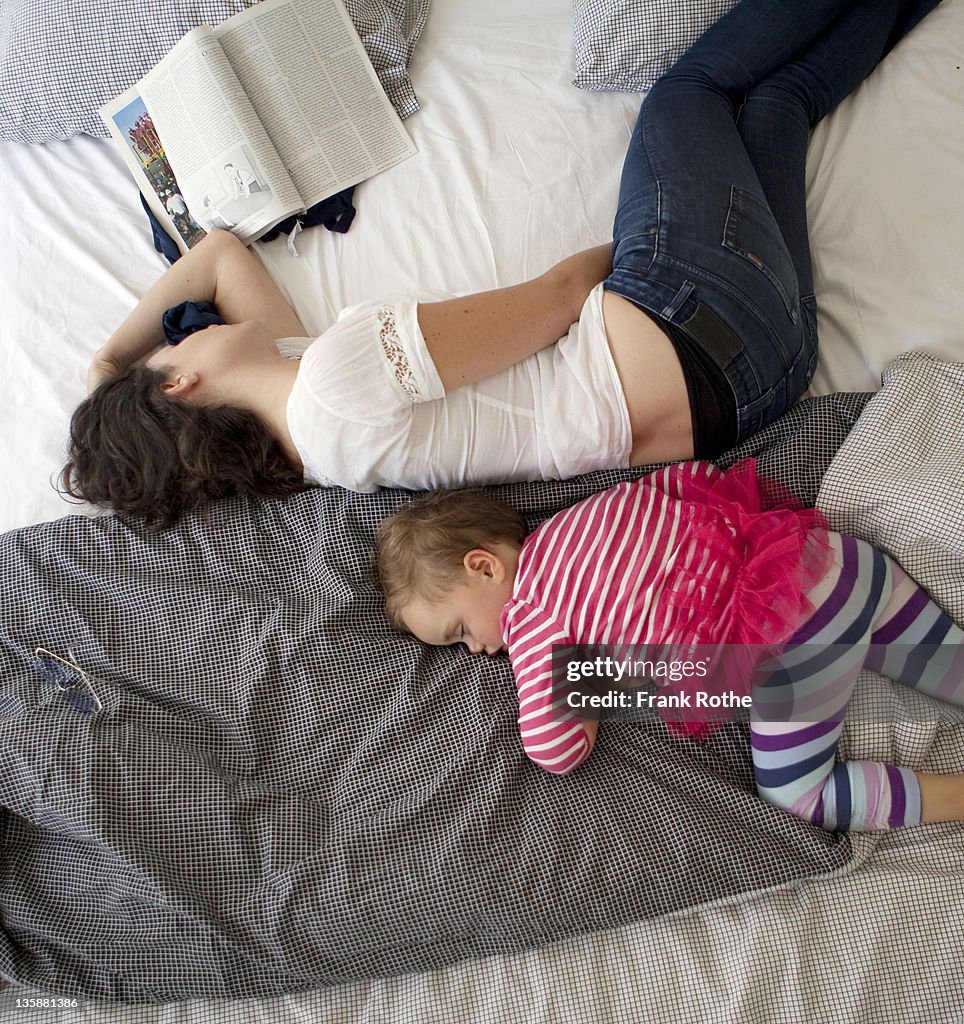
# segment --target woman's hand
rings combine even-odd
[[[98,386],[117,374],[124,368],[108,356],[102,355],[100,350],[95,355],[89,366],[87,376],[87,388],[88,394],[93,392]]]

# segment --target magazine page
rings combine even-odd
[[[169,236],[177,243],[182,255],[205,236],[206,231],[190,214],[160,139],[136,85],[101,109],[100,113],[119,149],[151,211]]]
[[[210,27],[202,27],[187,33],[162,61],[139,82],[139,90],[193,219],[205,229],[216,227],[229,228],[247,244],[282,219],[305,208],[305,204],[238,81]]]
[[[362,43],[340,0],[263,0],[260,4],[234,16],[213,30],[306,204],[308,207],[413,155],[417,151],[379,82]]]

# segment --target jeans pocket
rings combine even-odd
[[[805,373],[806,379],[805,387],[809,385],[815,371],[818,358],[817,327],[817,312],[815,295],[801,296],[800,303],[805,325],[805,336],[807,340],[808,353],[807,364]]]
[[[799,315],[799,291],[796,272],[781,232],[767,203],[747,190],[732,186],[730,201],[724,228],[723,246],[743,258],[764,275],[780,296],[789,318],[795,323]]]

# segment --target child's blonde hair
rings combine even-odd
[[[521,545],[528,531],[522,515],[510,505],[493,499],[476,490],[434,492],[411,501],[381,523],[376,536],[376,579],[385,596],[387,617],[396,629],[406,630],[402,611],[416,599],[439,601],[458,582],[464,569],[463,560],[466,553],[476,548],[489,549],[501,541]]]

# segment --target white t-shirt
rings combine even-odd
[[[604,331],[601,284],[588,296],[579,320],[560,341],[500,373],[445,393],[417,322],[417,303],[427,299],[408,295],[346,308],[335,324],[306,348],[287,406],[288,425],[309,482],[363,491],[392,486],[421,490],[491,483],[568,478],[587,471],[627,466],[632,440],[628,412]]]

